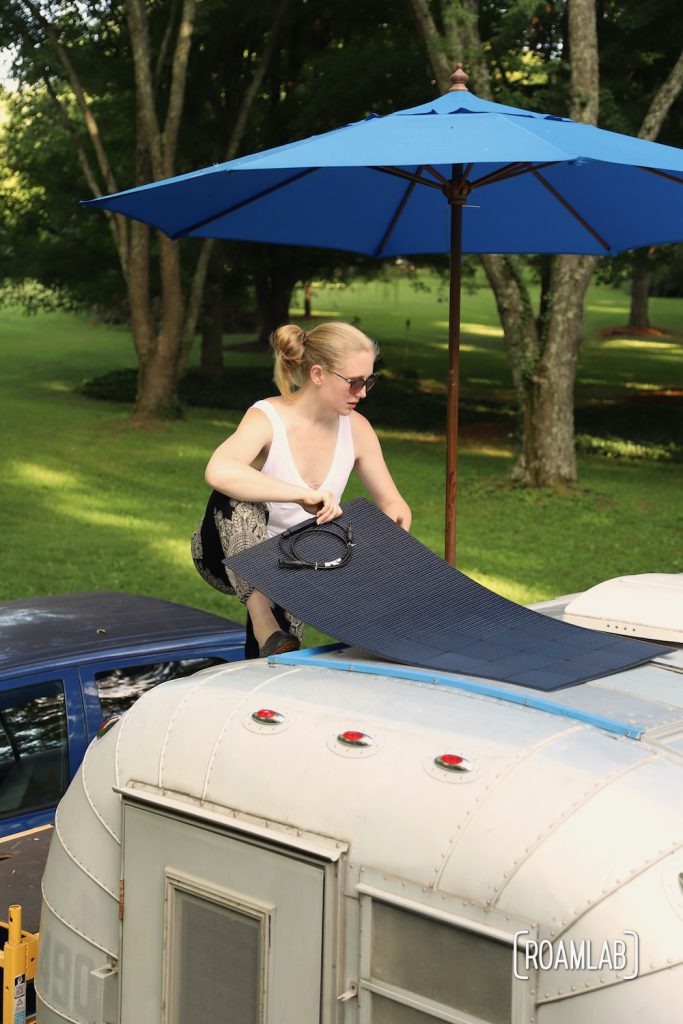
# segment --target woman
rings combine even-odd
[[[379,353],[376,344],[356,327],[331,321],[306,332],[292,324],[277,329],[271,340],[275,361],[275,379],[280,395],[257,402],[247,411],[234,434],[219,446],[208,463],[205,480],[217,493],[230,499],[214,512],[224,554],[232,553],[279,533],[313,515],[321,525],[341,515],[340,501],[351,471],[354,467],[377,506],[406,530],[410,527],[411,511],[400,494],[386,466],[378,439],[369,422],[356,409],[375,382],[374,363]],[[271,605],[267,598],[226,569],[231,585],[247,608],[260,657],[298,648],[304,624]],[[264,502],[267,509],[267,526],[258,518]]]

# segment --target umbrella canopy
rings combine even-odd
[[[446,556],[454,560],[460,269],[461,252],[614,254],[638,246],[678,241],[683,235],[683,150],[625,136],[551,115],[545,115],[480,99],[466,89],[466,74],[457,69],[452,90],[434,101],[381,117],[376,116],[318,136],[82,204],[128,215],[158,228],[171,237],[210,237],[344,249],[376,257],[445,252],[452,254],[446,525]]]
[[[680,240],[683,224],[683,150],[625,136],[559,117],[517,109],[480,99],[468,91],[452,91],[429,103],[381,117],[376,116],[318,136],[85,203],[128,215],[160,229],[171,237],[222,237],[252,241],[339,248],[376,257],[450,251],[449,190],[453,164],[463,164],[465,175],[462,252],[614,254],[633,247]]]

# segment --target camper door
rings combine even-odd
[[[324,950],[326,930],[324,915],[326,886],[336,883],[337,865],[251,836],[147,805],[124,802],[124,904],[120,1000],[122,1024],[196,1024],[200,1021],[224,1020],[228,1007],[230,1024],[317,1024],[321,1019]]]

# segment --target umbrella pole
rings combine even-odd
[[[459,375],[462,256],[462,197],[455,192],[463,177],[463,165],[454,165],[452,172],[452,189],[449,198],[451,215],[450,232],[449,358],[447,393],[447,454],[446,477],[445,542],[445,560],[455,566],[456,556],[456,529]]]

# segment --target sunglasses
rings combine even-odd
[[[348,378],[334,371],[328,371],[344,380],[348,383],[351,395],[358,396],[365,389],[367,394],[372,389],[377,379],[377,374],[374,373],[366,378],[360,377]]]

